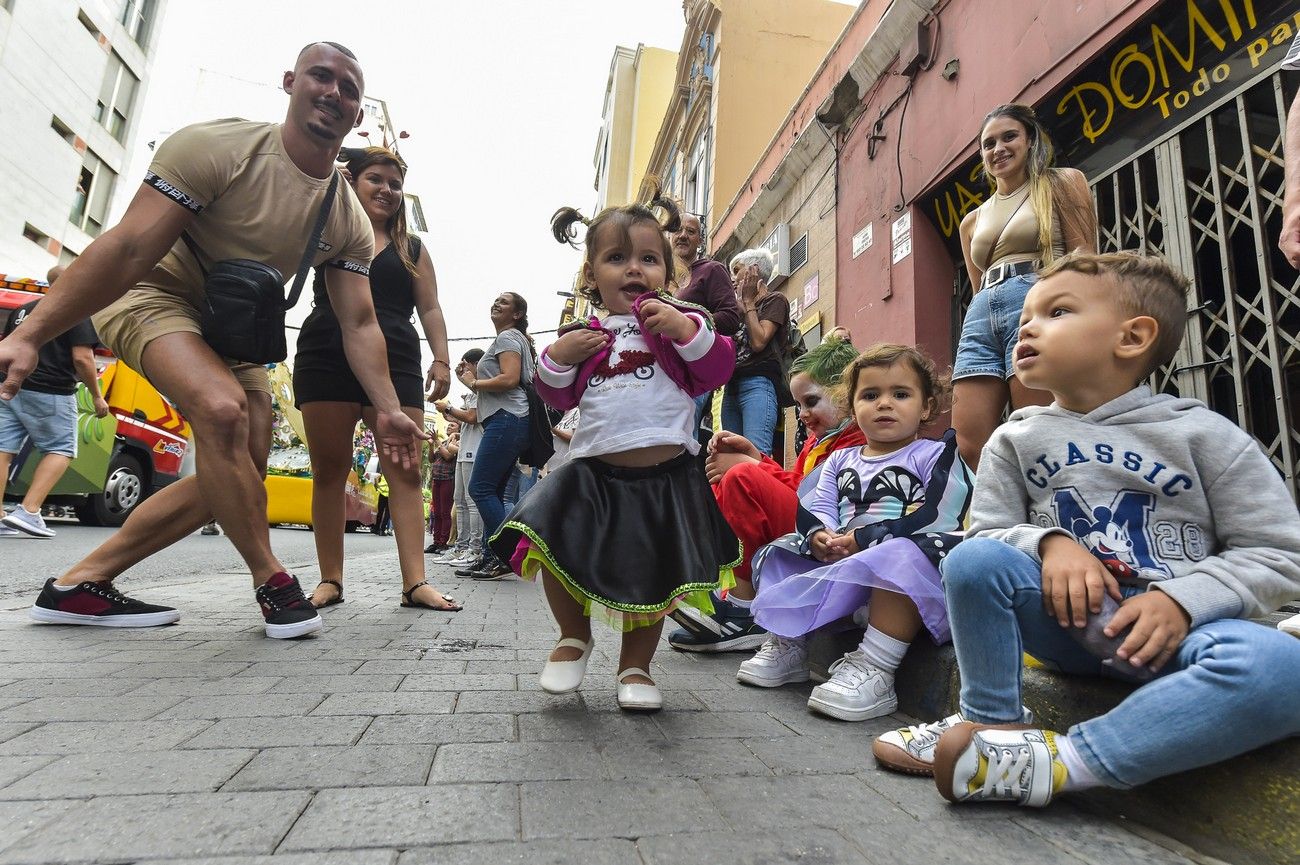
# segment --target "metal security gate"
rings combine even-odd
[[[1279,72],[1232,95],[1161,142],[1092,182],[1099,216],[1099,250],[1129,249],[1164,255],[1193,280],[1187,335],[1176,359],[1153,376],[1153,389],[1199,398],[1255,436],[1284,478],[1294,498],[1299,499],[1300,432],[1297,428],[1297,411],[1300,407],[1300,276],[1278,252],[1284,179],[1282,141],[1289,95]]]
[[[1164,256],[1193,280],[1186,337],[1174,361],[1157,371],[1150,380],[1153,390],[1200,399],[1256,437],[1283,477],[1294,499],[1300,501],[1300,276],[1289,266],[1276,246],[1281,227],[1284,174],[1282,144],[1287,109],[1295,90],[1287,88],[1283,73],[1275,73],[1230,95],[1165,138],[1091,181],[1098,217],[1099,251],[1135,250]],[[954,288],[953,347],[972,294],[964,266],[958,261]]]

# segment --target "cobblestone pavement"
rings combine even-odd
[[[555,634],[537,587],[515,580],[474,585],[435,565],[430,574],[467,605],[459,615],[399,609],[396,557],[390,553],[350,561],[346,604],[326,610],[327,629],[318,637],[288,642],[265,640],[246,577],[224,574],[150,587],[139,595],[183,609],[179,625],[138,631],[29,625],[25,598],[0,601],[0,863],[258,863],[587,863],[593,865],[716,863],[1079,863],[1188,863],[1166,842],[1060,803],[1038,814],[1000,807],[950,808],[928,782],[877,770],[870,759],[870,737],[905,717],[852,725],[814,717],[805,708],[808,685],[759,692],[734,682],[739,655],[705,657],[660,650],[653,671],[666,695],[666,711],[654,716],[623,715],[614,701],[616,635],[601,631],[584,689],[559,698],[539,691],[535,679]],[[316,577],[305,568],[299,572],[308,590]]]

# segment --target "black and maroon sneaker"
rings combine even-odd
[[[180,612],[173,608],[149,604],[127,597],[115,589],[111,582],[84,582],[66,590],[56,589],[54,578],[49,578],[29,612],[33,620],[48,623],[113,627],[152,627],[175,623],[180,619]]]
[[[323,626],[323,620],[303,593],[296,577],[284,572],[278,572],[254,592],[264,615],[266,635],[271,638],[282,639],[294,638],[320,630]]]

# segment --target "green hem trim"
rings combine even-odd
[[[743,553],[732,562],[719,568],[719,577],[716,582],[684,584],[674,589],[669,599],[658,605],[638,605],[622,603],[593,594],[581,587],[567,571],[558,564],[545,542],[530,527],[515,521],[508,521],[489,539],[495,542],[506,529],[514,529],[527,537],[533,543],[520,566],[521,577],[534,581],[538,571],[545,571],[557,578],[577,604],[582,607],[584,615],[602,620],[616,630],[625,632],[657,623],[683,603],[697,608],[707,614],[714,612],[711,592],[729,590],[736,585],[734,569],[743,559]]]

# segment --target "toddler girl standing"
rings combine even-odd
[[[740,560],[739,543],[721,515],[704,475],[695,467],[694,397],[723,385],[734,369],[734,348],[730,340],[717,334],[708,312],[663,293],[675,261],[665,233],[675,231],[681,221],[675,204],[657,196],[651,204],[608,208],[587,224],[583,295],[608,315],[571,326],[541,354],[535,385],[545,401],[561,411],[579,406],[582,420],[573,435],[568,460],[525,496],[492,540],[493,550],[525,578],[540,576],[562,636],[541,674],[541,688],[555,694],[578,689],[593,647],[589,618],[595,614],[623,633],[618,675],[617,704],[625,710],[658,710],[663,700],[648,671],[666,615],[683,601],[711,612],[710,591],[733,585],[732,570]],[[574,208],[563,208],[553,217],[553,233],[560,242],[572,242],[574,224],[585,220]],[[662,226],[651,209],[660,206],[669,216]]]
[[[948,390],[930,359],[914,347],[881,343],[862,353],[843,373],[848,409],[868,441],[865,446],[834,451],[826,460],[815,490],[800,506],[796,531],[759,550],[753,565],[758,592],[752,606],[756,621],[773,634],[755,656],[741,665],[736,678],[748,684],[770,687],[809,679],[805,636],[818,627],[854,613],[869,601],[867,628],[860,646],[831,665],[831,679],[812,690],[808,708],[842,720],[859,721],[895,712],[894,674],[911,642],[923,625],[938,643],[950,639],[938,564],[957,541],[972,493],[972,477],[958,454],[955,434],[950,430],[938,441],[918,437],[918,429],[939,414]]]

